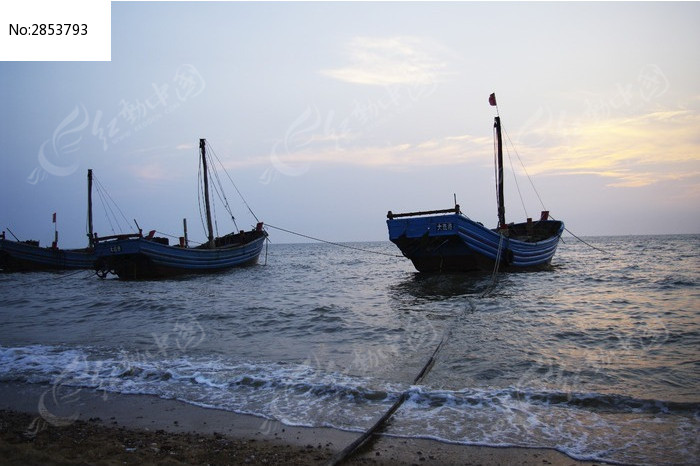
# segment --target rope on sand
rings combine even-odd
[[[361,446],[382,428],[391,417],[408,398],[410,394],[410,390],[405,390],[399,398],[380,419],[353,442],[336,455],[330,459],[326,466],[335,466],[341,463],[347,459]],[[438,354],[449,339],[454,322],[447,326],[440,341],[428,360],[413,381],[413,385],[417,385],[421,383],[428,374],[436,361]],[[474,307],[470,300],[470,310],[474,312]],[[457,320],[460,316],[464,313],[457,315]]]

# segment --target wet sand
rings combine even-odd
[[[0,383],[0,464],[204,464],[315,465],[324,464],[354,440],[360,434],[327,428],[290,427],[258,417],[199,407],[177,401],[142,395],[121,395],[94,390],[10,383]],[[597,463],[577,461],[559,452],[547,449],[507,448],[456,445],[424,439],[407,439],[381,435],[364,447],[343,464],[403,465],[408,464],[471,465],[580,465]]]

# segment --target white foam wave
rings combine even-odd
[[[589,393],[526,392],[515,388],[437,390],[424,386],[409,386],[319,369],[306,364],[270,362],[233,362],[220,359],[185,357],[169,359],[125,357],[123,353],[108,353],[91,347],[69,348],[36,345],[16,348],[0,347],[0,381],[17,381],[89,388],[109,393],[146,394],[184,401],[196,405],[256,415],[291,425],[336,427],[347,430],[361,430],[374,423],[405,390],[409,391],[408,400],[396,414],[390,431],[394,435],[432,438],[447,442],[499,446],[551,447],[580,459],[642,463],[689,463],[697,453],[696,434],[700,426],[700,410],[694,405]],[[663,448],[654,448],[660,438],[664,439]]]

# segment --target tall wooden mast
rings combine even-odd
[[[205,146],[205,139],[200,139],[200,149],[202,165],[204,189],[205,205],[208,233],[208,248],[214,248],[215,246],[210,207],[208,183],[208,174],[206,157]]]
[[[498,209],[499,229],[506,227],[505,216],[504,196],[503,177],[503,164],[502,141],[500,117],[496,115],[494,126],[496,130],[497,142],[497,180],[498,202]]]
[[[94,240],[93,227],[92,202],[92,188],[93,178],[92,169],[88,169],[88,175],[87,173],[88,183],[88,194],[87,198],[88,204],[88,234],[89,242],[88,246],[93,247]]]

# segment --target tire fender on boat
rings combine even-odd
[[[508,266],[512,265],[512,264],[514,260],[514,254],[512,250],[511,249],[507,249],[503,252],[502,257],[502,261],[504,265]]]

